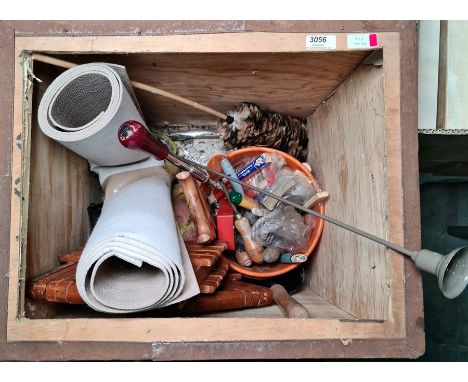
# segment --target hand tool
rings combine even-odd
[[[305,272],[303,267],[299,267],[285,274],[268,279],[263,279],[261,280],[257,279],[243,278],[247,281],[261,286],[270,288],[273,294],[273,298],[275,302],[281,309],[285,317],[290,318],[306,318],[310,317],[309,313],[305,307],[300,304],[297,300],[289,295],[292,294],[299,290],[304,286],[306,281]]]
[[[208,172],[266,195],[306,213],[313,215],[323,220],[380,244],[398,253],[408,257],[413,261],[418,269],[437,276],[439,287],[445,297],[451,299],[460,295],[468,284],[468,246],[455,249],[445,256],[439,253],[424,249],[417,251],[412,251],[371,234],[333,218],[280,197],[266,190],[253,186],[215,170],[186,159],[182,159],[169,153],[167,147],[157,141],[143,125],[136,121],[126,121],[119,129],[119,140],[127,148],[146,150],[160,159],[175,160],[174,164],[181,163],[184,169],[190,169],[194,172],[200,173],[200,177],[209,182]]]
[[[267,247],[264,251],[263,255],[264,257],[264,261],[267,263],[273,263],[277,261],[280,257],[280,255],[282,251],[280,248],[276,247]]]
[[[244,244],[241,239],[236,241],[235,256],[238,263],[242,266],[248,267],[252,265],[252,261],[249,257],[245,250],[245,248]]]
[[[231,191],[229,194],[229,199],[233,204],[238,205],[246,209],[252,210],[253,209],[259,209],[260,207],[258,203],[253,199],[249,197],[244,195],[244,196],[239,193],[235,191]]]
[[[206,243],[215,239],[216,237],[214,222],[207,203],[203,197],[194,179],[187,170],[177,173],[176,177],[183,190],[186,202],[189,208],[190,213],[195,220],[198,234],[197,242],[201,243]]]
[[[217,139],[221,138],[221,134],[217,131],[212,129],[200,130],[189,130],[185,131],[172,129],[173,130],[164,130],[163,133],[168,136],[174,141],[185,141],[191,139]]]
[[[229,160],[228,158],[222,158],[220,162],[220,164],[224,173],[230,176],[238,179],[236,172]],[[237,183],[233,182],[230,182],[233,189],[235,191],[241,195],[243,197],[244,193],[242,186]]]
[[[279,305],[284,311],[287,318],[310,318],[310,315],[307,309],[290,296],[282,285],[278,284],[275,284],[270,287],[273,293],[273,299],[277,305]]]
[[[248,220],[240,214],[237,208],[234,204],[229,201],[229,194],[223,182],[219,181],[220,185],[223,190],[224,191],[233,211],[234,211],[235,219],[234,225],[242,237],[245,249],[246,252],[250,259],[254,263],[259,264],[263,262],[263,252],[264,248],[257,240],[253,239],[250,224]]]

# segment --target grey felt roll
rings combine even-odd
[[[162,307],[187,299],[200,292],[187,251],[175,224],[170,195],[171,180],[163,167],[163,162],[157,160],[145,152],[127,149],[118,141],[118,129],[123,122],[130,120],[144,121],[124,67],[116,65],[96,63],[81,65],[68,70],[55,79],[46,91],[40,103],[38,117],[41,130],[47,135],[89,161],[92,170],[98,174],[102,185],[107,190],[102,213],[85,246],[77,267],[76,279],[78,291],[85,302],[95,310],[108,313],[130,313]]]
[[[45,134],[91,162],[101,166],[115,166],[139,161],[149,157],[146,153],[134,150],[128,150],[121,145],[117,138],[118,129],[122,123],[128,120],[136,120],[145,124],[124,66],[101,63],[91,63],[77,66],[66,71],[56,78],[48,88],[42,98],[39,106],[38,115],[39,126]]]
[[[78,291],[85,302],[95,310],[107,313],[128,313],[153,309],[173,304],[191,297],[199,293],[198,285],[184,244],[177,230],[173,213],[170,195],[170,178],[161,167],[162,171],[152,176],[144,177],[124,186],[106,198],[101,215],[84,249],[77,267],[76,279]]]

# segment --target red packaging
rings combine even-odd
[[[221,199],[220,203],[216,218],[217,222],[218,238],[219,241],[224,241],[228,243],[227,250],[235,250],[234,222],[234,213],[227,199]]]

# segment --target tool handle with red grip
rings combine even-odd
[[[129,149],[139,149],[152,154],[159,160],[167,160],[184,170],[189,172],[198,180],[205,183],[209,178],[208,173],[202,169],[189,164],[180,158],[170,152],[168,147],[162,142],[154,137],[142,123],[132,120],[130,120],[123,123],[120,127],[118,133],[118,139],[123,146]]]

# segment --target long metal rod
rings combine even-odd
[[[400,246],[383,239],[347,224],[333,218],[327,216],[278,196],[266,190],[264,190],[248,184],[225,174],[217,171],[205,166],[184,158],[178,158],[195,167],[199,167],[207,171],[220,177],[239,184],[245,187],[249,188],[273,198],[281,202],[289,205],[297,209],[315,216],[328,222],[345,229],[370,240],[378,243],[395,251],[411,258],[414,256],[414,252],[408,250]]]

